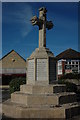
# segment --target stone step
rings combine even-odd
[[[39,85],[21,85],[20,87],[20,91],[24,93],[35,94],[42,94],[55,93],[66,92],[66,86],[65,85],[55,84],[53,85],[49,85],[45,86]]]
[[[13,103],[9,100],[5,102],[4,101],[2,108],[3,106],[3,114],[6,116],[13,118],[44,118],[49,120],[51,118],[58,118],[63,119],[67,118],[65,119],[71,118],[75,116],[80,115],[80,104],[78,103],[69,105],[67,104],[60,107],[41,107],[35,108],[37,107],[31,108],[30,108],[24,105]]]
[[[12,94],[11,95],[11,101],[17,103],[24,104],[28,106],[33,105],[57,105],[69,103],[76,102],[77,101],[76,98],[76,94],[74,93],[70,93],[64,92],[66,93],[62,93],[58,94],[60,93],[54,94],[39,94],[35,95],[37,94],[32,95],[34,94],[29,94],[17,92],[16,92]]]

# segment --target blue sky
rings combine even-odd
[[[25,2],[23,3],[16,2],[12,3],[2,3],[2,56],[3,56],[13,49],[26,59],[26,58],[30,56],[33,51],[38,47],[38,33],[39,31],[37,26],[32,27],[34,26],[31,25],[30,19],[35,15],[39,16],[39,12],[38,9],[43,6],[47,8],[47,20],[51,20],[52,21],[54,25],[53,29],[49,30],[47,30],[46,38],[47,44],[47,48],[48,48],[53,52],[55,56],[57,55],[61,52],[69,48],[71,48],[78,51],[78,4],[76,1],[75,3],[71,2],[67,3],[69,2],[64,3],[62,2],[49,2],[42,2],[38,3],[34,2],[34,3]]]

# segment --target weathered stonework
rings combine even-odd
[[[63,119],[67,120],[65,119],[71,118],[75,116],[80,115],[80,103],[78,103],[76,98],[76,94],[71,92],[71,93],[66,92],[65,85],[53,84],[55,85],[22,85],[19,92],[12,93],[11,98],[11,99],[4,102],[3,107],[2,105],[4,115],[13,118],[38,118],[36,119],[40,118],[42,119],[44,118],[49,120],[50,118]]]
[[[56,73],[56,60],[52,52],[50,51],[49,50],[49,49],[42,47],[44,48],[37,48],[31,55],[27,60],[27,73],[30,73],[28,74],[27,75],[27,84],[47,84],[54,83],[56,79],[57,74]],[[32,75],[32,80],[31,78]]]
[[[35,49],[35,50],[27,60],[27,73],[29,73],[29,75],[27,75],[27,84],[47,84],[54,83],[54,81],[55,81],[57,77],[55,76],[57,76],[56,69],[56,60],[53,53],[47,48],[46,47],[46,28],[49,29],[51,29],[53,27],[53,23],[51,21],[47,21],[46,16],[46,12],[47,12],[46,8],[40,8],[39,11],[39,18],[38,18],[35,16],[31,19],[32,25],[37,25],[39,28],[39,48]],[[32,61],[34,61],[33,64],[32,66]]]

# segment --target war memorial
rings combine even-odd
[[[35,16],[31,19],[31,22],[33,26],[36,25],[39,27],[39,47],[35,49],[35,50],[27,60],[27,77],[26,84],[20,86],[20,91],[15,92],[11,94],[11,99],[8,100],[3,103],[3,107],[2,107],[4,115],[9,117],[12,118],[27,118],[27,119],[31,118],[35,118],[39,119],[39,118],[43,119],[44,118],[49,120],[51,118],[55,118],[66,119],[71,118],[75,116],[80,115],[80,105],[77,101],[76,94],[72,92],[66,92],[66,86],[61,84],[59,84],[57,83],[57,79],[56,60],[53,53],[47,48],[46,47],[46,29],[48,29],[48,30],[53,28],[53,24],[51,21],[47,21],[46,15],[47,11],[46,8],[43,7],[39,9],[39,18]]]

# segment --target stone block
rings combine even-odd
[[[80,115],[80,104],[77,103],[73,105],[74,104],[69,105],[71,104],[67,104],[63,106],[59,107],[49,107],[51,106],[45,107],[37,107],[39,108],[33,107],[28,107],[24,105],[13,103],[9,100],[5,102],[4,102],[3,106],[1,107],[3,107],[3,111],[4,115],[12,118],[45,118],[49,120],[49,118],[60,118],[62,120],[62,119],[66,119],[71,118],[75,116]]]
[[[49,94],[55,93],[66,92],[66,86],[64,85],[55,84],[53,85],[45,85],[47,86],[41,85],[21,85],[20,88],[20,92],[22,93],[35,94],[46,94],[51,93]]]
[[[76,94],[74,93],[67,93],[53,94],[41,94],[35,95],[37,94],[32,95],[34,94],[29,94],[17,92],[16,92],[12,94],[11,97],[11,101],[17,103],[24,104],[28,106],[33,105],[57,105],[69,103],[76,102],[77,101],[76,98]]]

